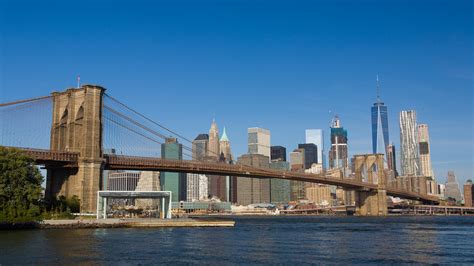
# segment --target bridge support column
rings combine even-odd
[[[363,216],[385,216],[388,214],[387,199],[387,195],[385,190],[378,190],[376,191],[356,191],[356,215]]]
[[[77,168],[54,168],[48,169],[48,175],[46,197],[53,198],[59,194],[69,198],[75,195],[81,200],[81,212],[96,212],[97,191],[100,189],[103,169],[102,146],[102,113],[104,88],[98,86],[86,85],[77,89],[69,89],[63,92],[57,92],[53,93],[53,112],[51,134],[51,150],[64,151],[79,152],[79,158],[77,164]]]
[[[383,154],[370,154],[366,155],[359,155],[355,156],[355,179],[361,181],[371,184],[377,184],[377,189],[356,191],[355,196],[356,214],[360,216],[384,216],[388,213],[386,185],[386,178],[383,166]]]

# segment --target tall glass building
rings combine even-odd
[[[274,204],[283,203],[288,203],[290,200],[291,185],[289,180],[279,179],[270,179],[270,202]],[[271,169],[287,171],[291,168],[289,162],[283,161],[272,161],[269,166]]]
[[[318,164],[322,164],[324,168],[324,133],[322,129],[306,129],[305,134],[305,143],[312,143],[316,145],[317,147],[317,162]]]
[[[181,201],[185,201],[187,196],[186,174],[182,173],[170,172],[160,172],[160,186],[163,191],[172,191],[172,201],[175,202]],[[182,144],[178,143],[176,138],[166,138],[165,142],[161,146],[161,158],[166,159],[172,159],[181,160],[183,157],[182,148]]]
[[[317,163],[318,163],[318,149],[316,145],[312,143],[306,143],[304,144],[298,144],[298,149],[303,149],[305,154],[304,159],[305,157],[304,165],[304,169],[308,169],[311,168],[312,164]]]
[[[379,94],[379,81],[377,76],[377,101],[371,108],[372,132],[372,141],[373,153],[383,153],[387,156],[387,148],[389,144],[388,114],[387,108],[381,100]]]

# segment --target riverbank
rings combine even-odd
[[[232,227],[235,225],[235,221],[227,219],[209,218],[190,218],[168,219],[144,218],[137,218],[135,219],[85,219],[63,220],[46,220],[39,222],[11,224],[1,224],[0,229],[70,229],[93,228],[146,228],[169,227]]]

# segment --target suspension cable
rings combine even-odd
[[[16,101],[12,102],[2,103],[1,102],[0,107],[3,107],[13,105],[24,103],[36,101],[46,99],[54,97],[50,95],[49,96],[45,96],[33,98],[21,100]]]

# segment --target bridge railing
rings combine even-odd
[[[79,153],[77,152],[58,151],[41,149],[27,148],[9,147],[7,148],[12,148],[20,150],[24,152],[37,161],[44,162],[44,161],[48,161],[53,162],[53,161],[60,162],[77,162],[79,157]]]

